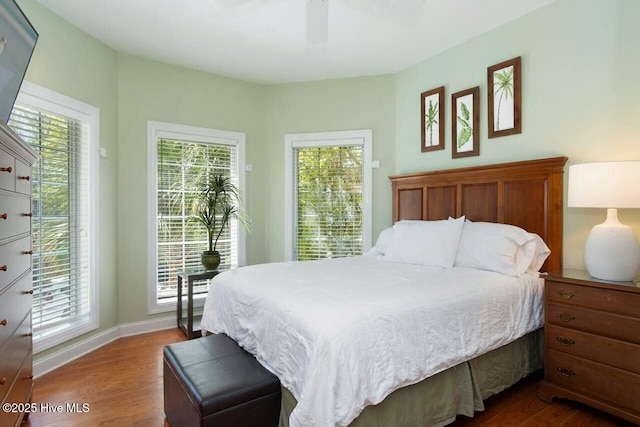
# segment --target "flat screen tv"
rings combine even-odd
[[[38,34],[14,0],[0,0],[0,120],[7,123],[37,40]]]

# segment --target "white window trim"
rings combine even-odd
[[[294,149],[304,147],[363,145],[363,247],[364,253],[371,248],[372,239],[372,129],[364,130],[341,131],[313,133],[285,134],[285,210],[284,214],[285,224],[285,231],[284,259],[291,262],[294,258],[294,229],[293,225],[295,216],[294,173]]]
[[[97,273],[98,235],[96,226],[99,213],[97,196],[98,192],[99,121],[100,110],[96,107],[71,98],[27,81],[23,81],[16,102],[20,104],[30,106],[48,111],[81,121],[88,125],[89,161],[89,237],[89,293],[90,315],[83,321],[54,331],[49,335],[39,339],[34,339],[33,350],[35,354],[88,332],[97,329],[99,325],[98,277]]]
[[[157,284],[157,247],[156,243],[157,237],[157,139],[162,138],[207,143],[236,146],[238,151],[238,187],[241,193],[245,195],[245,133],[183,125],[172,123],[153,121],[147,121],[147,128],[148,203],[148,315],[176,310],[177,298],[169,298],[162,303],[158,303]],[[238,227],[238,266],[246,265],[246,233],[243,227]],[[194,296],[194,307],[203,306],[206,295]],[[240,209],[245,209],[245,198],[242,198]]]

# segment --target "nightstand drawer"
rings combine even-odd
[[[640,345],[640,319],[627,316],[618,315],[565,304],[547,303],[545,307],[546,324],[553,324],[568,328],[589,332],[635,343]]]
[[[606,364],[615,367],[634,372],[640,375],[640,345],[630,343],[584,332],[552,325],[546,325],[545,328],[546,333],[545,337],[546,347],[552,349]]]
[[[556,302],[607,311],[608,312],[633,316],[640,316],[640,294],[626,292],[587,286],[576,285],[558,282],[548,279],[545,286],[545,300],[549,302]]]
[[[551,383],[610,403],[614,405],[623,407],[635,411],[640,411],[640,375],[584,359],[548,349],[546,358],[545,379]]]

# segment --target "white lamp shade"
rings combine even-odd
[[[578,164],[569,166],[568,207],[611,208],[640,208],[640,161],[621,161],[619,162],[606,162]]]

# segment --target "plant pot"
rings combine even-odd
[[[216,270],[220,263],[220,255],[218,251],[203,251],[201,255],[201,261],[206,270]]]

